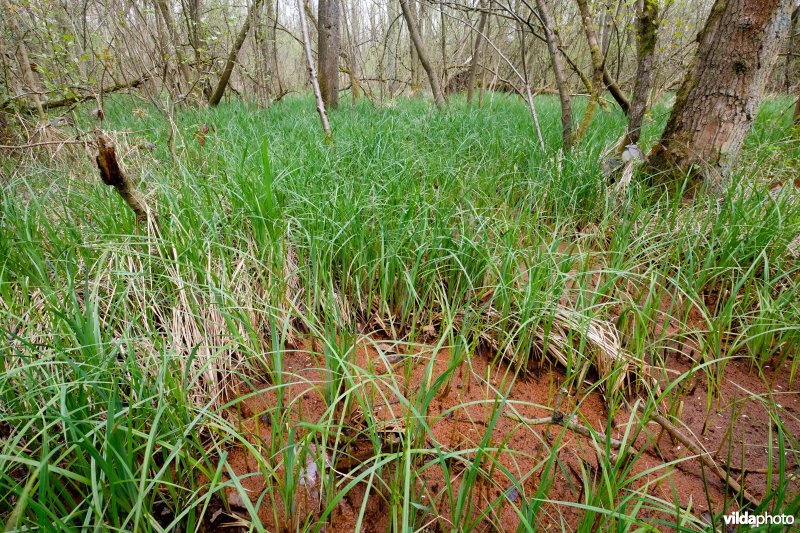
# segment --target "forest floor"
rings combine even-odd
[[[265,110],[239,103],[177,112],[173,149],[168,126],[154,106],[124,96],[110,100],[104,129],[117,144],[117,154],[153,212],[140,226],[113,190],[99,181],[92,148],[73,144],[0,157],[0,327],[0,520],[11,530],[44,525],[142,531],[246,530],[487,531],[725,530],[723,517],[737,510],[800,516],[800,375],[800,145],[784,98],[766,101],[725,194],[687,199],[679,182],[656,187],[642,174],[620,193],[603,174],[604,154],[624,131],[625,117],[613,107],[598,113],[584,141],[568,155],[559,151],[559,102],[550,96],[536,99],[547,149],[540,150],[525,103],[505,95],[490,95],[480,110],[456,98],[442,114],[423,100],[401,100],[382,107],[346,103],[331,115],[334,144],[326,145],[309,98],[288,99]],[[654,107],[641,144],[648,149],[667,120],[669,101]],[[88,110],[77,110],[76,128],[93,128]],[[64,127],[49,137],[75,135]]]

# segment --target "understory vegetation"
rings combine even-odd
[[[722,515],[747,507],[752,511],[800,515],[798,411],[789,409],[800,372],[800,206],[797,179],[800,151],[786,98],[765,101],[725,194],[686,201],[681,184],[636,175],[624,190],[606,178],[603,161],[625,129],[626,117],[616,108],[598,112],[581,145],[562,153],[559,101],[550,95],[535,98],[547,150],[541,150],[523,100],[493,93],[478,110],[456,96],[441,114],[425,100],[400,100],[385,109],[347,102],[330,114],[334,143],[324,142],[310,97],[287,98],[266,110],[239,102],[177,112],[174,156],[169,151],[170,130],[156,110],[128,96],[108,99],[103,129],[116,140],[118,157],[154,212],[141,226],[113,190],[99,181],[92,151],[75,144],[3,157],[0,214],[0,520],[8,530],[193,531],[227,525],[255,531],[320,531],[333,526],[438,531],[541,529],[572,531],[722,528]],[[721,425],[719,445],[705,444],[721,469],[755,495],[755,503],[720,480],[691,453],[665,458],[670,441],[650,419],[657,410],[700,444],[707,426]],[[746,400],[766,412],[760,433],[764,470],[743,476],[742,455],[732,456],[737,405]],[[663,128],[671,101],[655,104],[639,145],[649,148]],[[587,437],[563,425],[525,422],[562,411],[589,431]],[[753,380],[732,397],[726,376],[734,364]],[[680,414],[692,404],[703,432],[682,425]],[[688,470],[699,476],[699,490],[678,486]],[[522,392],[539,384],[547,394],[531,398]]]

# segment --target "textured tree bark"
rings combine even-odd
[[[563,66],[555,33],[553,29],[554,25],[546,0],[536,0],[537,7],[544,29],[545,37],[547,41],[548,49],[559,95],[561,106],[562,138],[563,150],[569,150],[572,145],[572,112],[570,94],[565,79]]]
[[[652,149],[649,157],[652,170],[677,170],[709,178],[713,189],[719,191],[739,152],[754,120],[764,88],[777,56],[778,48],[789,27],[789,14],[794,0],[716,0],[704,28],[698,37],[699,43],[695,58],[684,79],[661,139]]]
[[[483,34],[488,14],[484,0],[481,0],[480,5],[482,9],[480,16],[476,33],[474,39],[473,53],[470,64],[467,85],[467,92],[466,99],[468,105],[471,105],[474,91],[479,54],[484,38]]]
[[[416,20],[412,12],[407,0],[400,0],[401,9],[414,45],[424,70],[426,71],[433,94],[434,102],[436,106],[439,110],[443,110],[445,106],[445,99],[441,89],[440,78],[434,69],[429,59],[417,27]]]
[[[102,180],[106,185],[114,187],[117,192],[134,213],[137,223],[145,222],[150,211],[143,198],[122,171],[117,160],[113,141],[104,134],[99,134],[96,141],[98,152],[96,161]]]
[[[339,5],[338,0],[319,0],[318,7],[318,69],[320,92],[327,109],[338,109],[340,37],[340,28]]]
[[[332,145],[332,133],[325,108],[325,104],[320,89],[312,55],[310,38],[305,14],[302,4],[302,0],[297,0],[302,33],[303,37],[303,42],[307,65],[310,80],[317,104],[317,109],[321,121],[326,142]]]
[[[618,147],[620,153],[625,150],[626,145],[638,143],[643,119],[645,113],[652,84],[656,42],[657,41],[659,9],[657,0],[638,0],[637,33],[637,72],[632,101],[628,114],[628,120],[626,132]]]
[[[237,36],[232,48],[229,53],[222,73],[216,88],[209,100],[209,105],[214,106],[218,105],[226,89],[236,61],[239,52],[246,38],[250,28],[255,11],[257,10],[261,0],[254,0],[254,3],[250,6],[244,23]]]

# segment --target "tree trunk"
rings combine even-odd
[[[518,22],[517,25],[520,36],[520,47],[522,67],[523,71],[521,76],[525,87],[525,96],[530,110],[541,149],[545,151],[545,146],[537,113],[533,97],[530,86],[527,66],[526,55],[525,28],[521,22]]]
[[[354,40],[355,38],[353,34],[356,33],[356,22],[352,14],[348,17],[347,6],[343,0],[341,0],[340,8],[343,15],[343,24],[345,32],[347,52],[343,55],[347,69],[347,73],[350,81],[351,87],[352,100],[353,104],[357,103],[360,98],[361,90],[360,91],[359,70],[357,48]]]
[[[789,33],[789,38],[786,50],[784,70],[784,76],[785,92],[789,93],[791,89],[791,69],[793,57],[796,53],[795,38],[798,34],[794,31],[798,26],[798,21],[800,21],[800,4],[792,12]]]
[[[617,148],[620,153],[625,150],[625,146],[637,143],[639,138],[643,119],[645,113],[652,84],[654,65],[656,41],[657,41],[659,9],[657,1],[649,0],[638,0],[637,35],[637,72],[632,102],[628,114],[628,122],[625,135]]]
[[[282,98],[285,93],[282,82],[277,55],[277,28],[279,15],[278,11],[280,4],[275,0],[268,0],[267,17],[270,24],[268,32],[267,39],[270,48],[268,59],[271,64],[271,72],[274,79],[274,85],[275,93],[277,98]]]
[[[394,95],[398,87],[398,56],[396,48],[399,37],[402,32],[400,23],[397,22],[401,14],[396,11],[397,6],[395,2],[389,0],[387,8],[388,18],[386,24],[387,28],[384,38],[384,46],[383,53],[381,57],[381,65],[384,66],[383,60],[385,56],[385,66],[383,74],[386,83],[381,85],[381,102],[385,95]]]
[[[703,169],[711,180],[712,187],[719,192],[722,184],[722,178],[728,174],[756,115],[763,91],[775,61],[779,46],[789,26],[789,14],[794,0],[716,0],[704,28],[698,37],[699,45],[692,65],[686,75],[661,138],[650,153],[650,165],[655,170],[675,169],[681,172]]]
[[[205,39],[201,30],[201,0],[189,0],[188,3],[188,27],[190,39],[190,43],[194,52],[195,63],[194,67],[199,77],[198,83],[201,87],[202,93],[208,101],[212,94],[212,89],[206,75],[204,74],[207,70],[208,48]]]
[[[605,60],[595,31],[590,8],[587,0],[577,0],[582,23],[589,47],[593,71],[592,88],[592,97],[579,129],[576,139],[576,143],[588,127],[590,121],[600,97],[604,85],[608,88],[615,100],[627,115],[629,104],[627,99],[616,83],[605,70]]]
[[[180,51],[180,42],[176,30],[176,26],[170,9],[165,0],[156,0],[156,6],[161,15],[168,32],[170,41],[169,46],[174,54],[181,80],[182,86],[179,90],[182,92],[188,93],[191,87],[191,78],[188,65],[186,63]]]
[[[793,115],[793,123],[797,131],[800,132],[800,94],[796,101],[794,110]]]
[[[482,9],[474,41],[473,52],[469,69],[467,85],[467,104],[471,106],[476,79],[477,66],[479,57],[479,54],[484,38],[483,34],[488,14],[488,10],[486,9],[485,2],[481,0],[480,5]]]
[[[603,65],[604,61],[594,28],[591,14],[587,0],[577,0],[583,27],[589,47],[593,73],[591,81],[591,90],[589,102],[579,125],[575,140],[577,144],[588,129],[599,101],[602,92],[603,74],[604,70]]]
[[[239,52],[248,34],[252,21],[253,16],[259,5],[261,0],[254,0],[254,2],[249,8],[244,23],[237,36],[232,48],[229,53],[222,73],[216,88],[213,93],[209,101],[209,105],[214,106],[218,105],[226,89],[236,61]]]
[[[340,33],[339,0],[319,0],[318,7],[318,63],[319,85],[323,101],[328,109],[338,109],[339,73]]]
[[[17,40],[17,58],[24,81],[27,86],[26,88],[30,93],[30,100],[38,112],[40,120],[45,120],[46,116],[42,106],[40,95],[40,88],[34,72],[29,58],[24,34],[21,30],[16,21],[14,9],[8,0],[4,0],[3,5],[6,16],[6,21]]]
[[[572,145],[572,113],[569,89],[567,86],[556,36],[553,30],[554,24],[548,8],[546,0],[535,0],[543,26],[558,91],[561,105],[562,117],[561,115],[563,148],[565,150],[569,150]]]
[[[439,110],[443,110],[445,106],[445,100],[442,92],[438,73],[436,73],[429,59],[416,25],[416,20],[411,10],[407,0],[400,0],[400,6],[415,48],[419,57],[419,59],[429,79],[435,104]]]
[[[478,106],[482,108],[484,96],[487,85],[487,70],[486,65],[489,60],[488,54],[487,54],[490,31],[491,19],[487,19],[485,33],[486,38],[485,38],[481,53],[481,83],[478,100]],[[489,6],[492,6],[491,0]]]
[[[421,75],[420,77],[421,67],[416,49],[411,42],[410,59],[411,81],[411,90],[410,88],[411,96],[415,97],[419,95],[421,86]]]
[[[326,142],[332,145],[332,131],[329,123],[316,72],[312,55],[311,45],[305,13],[302,4],[302,0],[297,0],[303,40],[304,49],[307,65],[310,80],[317,104],[317,110],[319,114]]]

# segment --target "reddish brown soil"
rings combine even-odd
[[[516,508],[523,496],[532,497],[541,481],[541,463],[557,445],[559,464],[548,499],[536,517],[538,529],[575,529],[584,517],[583,510],[560,502],[586,503],[581,472],[600,484],[597,452],[590,439],[556,426],[531,426],[500,415],[492,432],[490,445],[501,450],[492,456],[509,474],[493,467],[490,477],[481,477],[472,496],[474,527],[479,530],[515,531],[520,521]],[[707,418],[706,382],[702,374],[691,377],[681,395],[684,430],[737,474],[740,466],[756,471],[767,468],[769,445],[777,458],[776,434],[768,443],[769,412],[753,395],[771,395],[782,407],[778,415],[793,435],[800,435],[800,396],[789,382],[786,368],[773,369],[763,380],[744,363],[734,360],[726,366],[720,395]],[[309,341],[305,348],[286,352],[283,359],[286,385],[284,402],[289,406],[283,420],[277,420],[275,387],[264,383],[250,390],[240,386],[241,403],[229,413],[231,421],[241,424],[241,433],[262,457],[268,454],[273,425],[286,436],[286,427],[296,428],[296,441],[308,434],[301,421],[331,426],[330,417],[343,426],[334,452],[335,436],[330,435],[324,447],[318,437],[311,453],[326,448],[330,468],[340,488],[375,460],[374,448],[363,435],[364,415],[357,408],[346,414],[328,411],[324,399],[325,376],[322,357]],[[440,387],[428,410],[426,421],[431,430],[424,438],[424,448],[462,452],[470,460],[485,433],[498,392],[510,390],[503,412],[529,418],[548,417],[564,375],[558,368],[538,367],[525,376],[517,376],[504,364],[491,365],[490,357],[474,354],[456,369],[448,386]],[[735,509],[734,496],[719,478],[693,458],[685,459],[687,450],[651,423],[635,442],[636,448],[645,450],[622,481],[674,506],[675,501],[696,516]],[[401,395],[412,400],[426,379],[426,369],[432,360],[431,383],[449,369],[450,351],[429,346],[406,347],[373,337],[360,343],[353,359],[354,369],[366,369],[363,375],[384,374],[378,383],[356,378],[360,389],[373,403],[375,420],[386,423],[382,431],[383,453],[389,453],[405,432],[407,411],[391,384],[396,384]],[[273,531],[319,520],[320,498],[315,487],[299,487],[293,525],[286,519],[278,492],[265,490],[265,481],[252,451],[232,444],[226,460],[248,494],[264,526]],[[347,493],[327,519],[332,531],[352,531],[364,506],[363,531],[388,531],[392,525],[386,494],[375,479],[365,504],[366,483],[358,484]],[[430,502],[428,513],[421,513],[414,526],[432,531],[450,530],[451,511],[445,489],[445,471],[431,451],[414,463],[417,500]],[[578,394],[570,403],[586,424],[603,433],[609,416],[604,398],[596,392]],[[766,474],[747,473],[743,484],[759,499],[766,494]],[[247,519],[248,514],[235,489],[226,492],[232,515]],[[630,415],[623,408],[614,414],[612,436],[622,438]],[[677,375],[691,369],[691,360],[686,355],[669,358],[667,365]],[[453,490],[457,490],[465,471],[459,460],[447,463]],[[640,510],[639,517],[645,520],[673,519],[653,510]],[[277,477],[283,479],[280,451],[274,461]],[[383,479],[390,483],[395,474],[391,466],[383,469]],[[479,513],[490,508],[490,501],[497,504],[479,521]],[[517,479],[523,490],[514,489],[510,478]],[[708,417],[708,430],[701,432]]]

